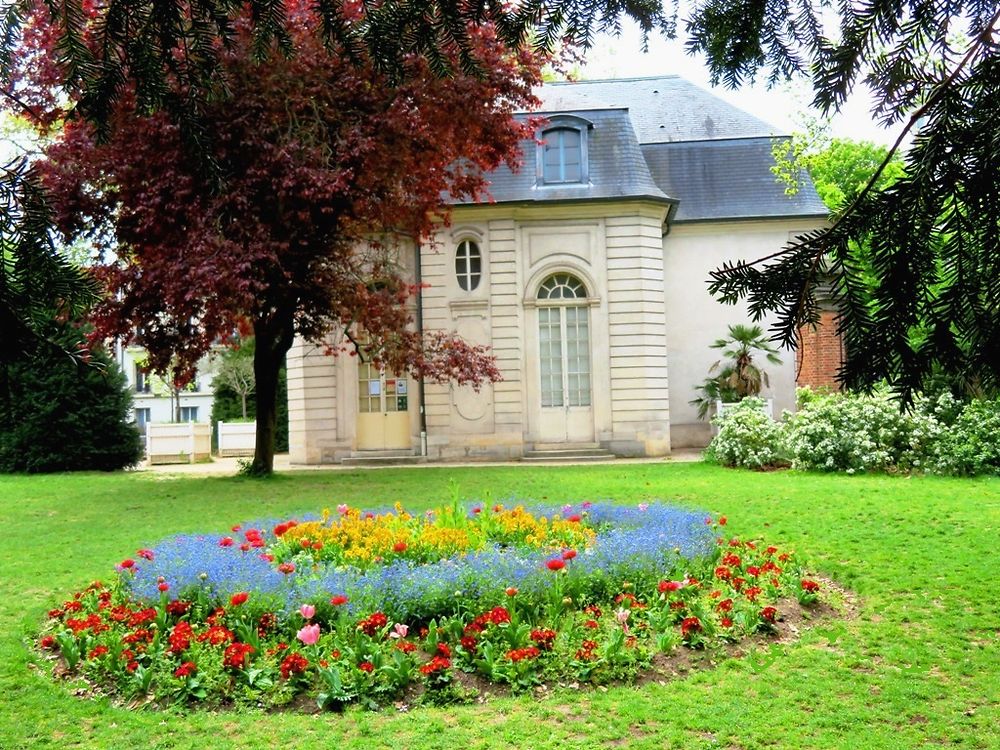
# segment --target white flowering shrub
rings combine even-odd
[[[963,475],[990,474],[1000,474],[1000,399],[990,401],[978,400],[969,403],[945,433],[940,443],[941,449],[937,467],[939,472]]]
[[[788,461],[795,469],[844,472],[905,471],[961,475],[1000,474],[1000,400],[977,400],[965,404],[946,393],[917,401],[912,410],[902,412],[888,391],[878,391],[870,395],[825,394],[803,389],[799,391],[799,407],[797,413],[784,412],[782,422],[774,422],[760,411],[760,399],[748,399],[712,422],[719,426],[719,433],[708,447],[708,457],[726,466],[760,468]]]
[[[762,411],[764,403],[760,398],[753,397],[745,399],[735,406],[727,409],[722,416],[713,419],[712,423],[720,429],[708,448],[708,457],[725,466],[758,469],[778,463],[782,460],[782,426]]]
[[[786,414],[785,445],[794,468],[827,471],[880,471],[898,469],[932,470],[936,467],[937,451],[945,427],[931,414],[916,410],[904,412],[888,392],[877,392],[871,395],[835,394],[824,395],[800,392],[800,406],[796,414]]]

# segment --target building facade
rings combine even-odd
[[[690,403],[717,355],[709,346],[733,323],[749,321],[744,307],[722,305],[707,292],[708,273],[727,261],[755,259],[779,250],[795,235],[821,226],[827,213],[811,185],[789,197],[771,175],[773,128],[678,77],[548,84],[539,91],[545,121],[534,142],[524,142],[522,170],[499,169],[491,175],[490,204],[454,204],[451,223],[430,246],[403,250],[401,260],[413,277],[428,285],[418,301],[423,329],[457,331],[466,341],[491,346],[504,380],[481,388],[418,383],[403,375],[380,372],[352,357],[329,357],[319,348],[297,341],[288,359],[291,460],[296,463],[327,463],[358,455],[413,454],[435,459],[514,458],[536,449],[599,447],[622,456],[667,456],[673,447],[706,445],[711,430]],[[781,366],[768,368],[775,410],[794,407],[795,358],[790,352]]]

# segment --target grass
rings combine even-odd
[[[263,482],[233,478],[166,478],[157,474],[0,477],[0,528],[4,529],[0,574],[0,748],[312,748],[335,745],[339,748],[532,748],[839,748],[1000,747],[1000,609],[998,603],[1000,516],[1000,480],[825,476],[785,472],[762,474],[731,471],[700,464],[636,464],[589,467],[448,468],[288,474]],[[565,687],[542,699],[530,696],[450,708],[323,715],[132,711],[72,696],[72,685],[53,683],[30,648],[46,610],[95,578],[108,577],[113,564],[138,548],[178,531],[223,530],[233,523],[265,515],[281,515],[343,502],[371,505],[401,501],[415,510],[446,499],[452,478],[466,497],[524,497],[554,501],[610,498],[631,502],[659,498],[729,516],[732,532],[794,546],[819,574],[830,576],[859,594],[858,618],[806,631],[799,642],[663,684],[580,692]]]

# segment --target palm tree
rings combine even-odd
[[[760,353],[772,364],[779,365],[782,361],[761,327],[757,325],[734,324],[729,326],[727,338],[719,338],[710,347],[722,350],[722,358],[714,363],[709,370],[710,374],[698,388],[702,395],[689,403],[698,406],[699,418],[705,418],[716,401],[731,402],[739,401],[749,396],[758,396],[763,388],[769,386],[768,374],[755,363],[754,357]]]

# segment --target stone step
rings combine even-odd
[[[542,450],[527,451],[521,460],[525,462],[584,462],[609,461],[615,458],[614,454],[606,450],[598,448],[586,449],[572,448],[574,449]]]
[[[408,465],[422,463],[426,461],[425,457],[414,454],[412,450],[385,450],[357,451],[341,460],[341,465],[366,466],[379,466]]]
[[[575,442],[571,443],[563,442],[553,443],[537,442],[532,445],[534,451],[539,451],[544,452],[551,451],[574,450],[602,450],[600,444],[596,442]]]

